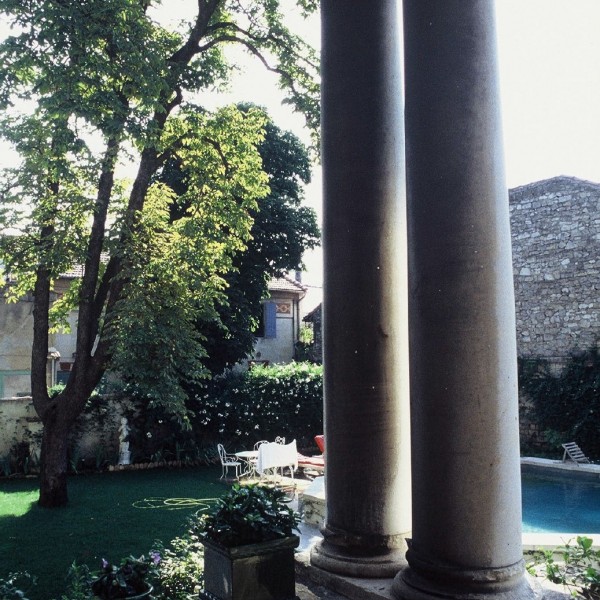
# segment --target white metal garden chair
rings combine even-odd
[[[220,480],[226,477],[228,473],[229,468],[234,468],[236,475],[236,479],[240,480],[241,472],[241,468],[242,464],[235,456],[227,454],[223,445],[219,443],[217,447],[222,468],[222,474]]]

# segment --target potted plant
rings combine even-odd
[[[101,572],[93,582],[91,588],[94,596],[103,600],[109,600],[125,598],[131,600],[135,599],[150,598],[153,588],[146,580],[160,561],[160,555],[156,552],[151,552],[148,559],[143,556],[139,558],[130,557],[122,560],[119,566],[114,565],[103,559]]]
[[[210,600],[290,600],[295,598],[295,583],[294,550],[299,544],[299,537],[293,534],[293,530],[298,530],[300,515],[288,506],[286,496],[282,490],[256,485],[242,486],[236,483],[220,501],[212,512],[201,517],[197,526],[197,532],[204,546],[204,592],[200,596]]]

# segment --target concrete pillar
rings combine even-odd
[[[407,599],[443,596],[457,598],[493,597],[524,598],[533,595],[524,577],[521,538],[521,510],[516,349],[511,246],[507,192],[504,180],[493,0],[404,0],[409,277],[410,357],[413,452],[413,534],[407,555],[409,566],[395,578],[394,595]]]
[[[392,577],[404,561],[405,539],[410,530],[410,449],[407,341],[407,312],[403,122],[396,1],[390,0],[325,0],[321,3],[323,36],[322,147],[324,174],[324,332],[326,485],[327,516],[323,532],[325,541],[313,549],[311,563],[328,571],[363,577]]]

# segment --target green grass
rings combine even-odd
[[[86,563],[94,570],[99,569],[101,558],[116,561],[131,554],[138,556],[149,551],[154,540],[159,539],[166,545],[185,531],[188,517],[207,508],[226,491],[227,486],[219,481],[219,471],[213,468],[193,468],[180,470],[151,470],[82,475],[69,478],[69,507],[57,509],[42,509],[37,505],[38,491],[36,480],[0,480],[0,578],[12,571],[25,570],[38,577],[38,584],[27,595],[32,600],[47,600],[60,597],[65,588],[65,577],[71,562]]]

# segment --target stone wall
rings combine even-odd
[[[555,178],[526,185],[509,191],[510,203],[516,308],[518,354],[522,357],[541,357],[559,360],[596,345],[600,331],[600,185],[570,177],[561,176]]]
[[[96,413],[84,413],[79,417],[70,437],[70,460],[92,467],[100,460],[116,464],[119,454],[119,426],[124,407],[122,402],[115,402],[108,396],[105,403],[106,407],[104,411],[106,417],[99,419]],[[39,462],[42,428],[41,422],[35,411],[31,397],[21,397],[17,398],[0,398],[0,476],[4,470],[6,462],[13,463],[10,470],[15,471],[15,449],[20,445],[28,446],[31,459],[31,468],[34,472]]]

